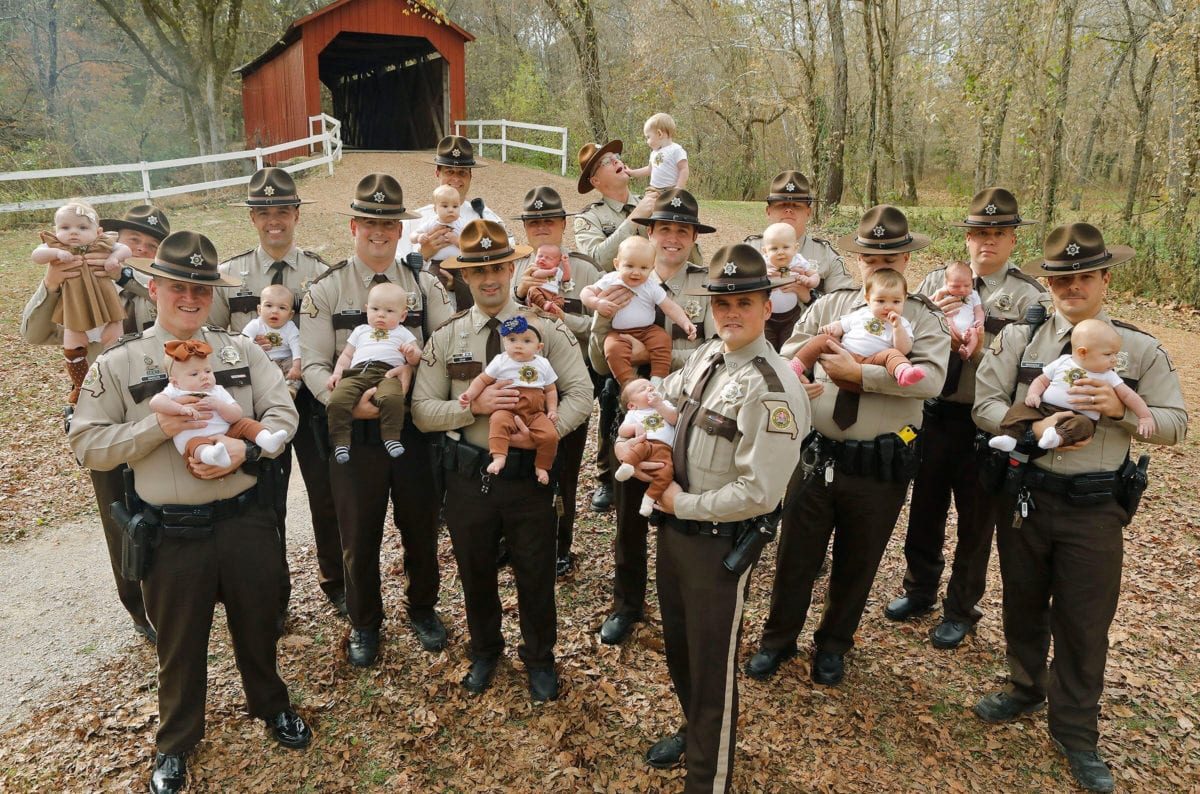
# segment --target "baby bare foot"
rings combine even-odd
[[[493,455],[492,462],[487,466],[486,471],[490,474],[498,474],[505,468],[507,457],[504,455]]]
[[[537,480],[540,484],[544,485],[548,484],[549,479],[548,470],[534,467]]]

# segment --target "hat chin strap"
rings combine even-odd
[[[865,240],[860,236],[856,236],[856,243],[860,246],[879,249],[884,251],[904,246],[912,242],[913,238],[910,234],[902,238],[895,238],[889,241],[873,241]]]

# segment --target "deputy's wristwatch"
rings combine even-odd
[[[116,281],[117,286],[123,286],[134,278],[134,272],[132,268],[128,266],[121,268],[120,276]]]
[[[256,463],[260,460],[262,453],[262,448],[248,440],[243,439],[245,446],[245,463]]]

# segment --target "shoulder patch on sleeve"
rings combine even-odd
[[[311,318],[316,318],[319,313],[313,302],[310,291],[306,291],[303,298],[300,306],[299,313],[310,317]]]
[[[80,388],[81,392],[86,392],[93,397],[98,397],[102,395],[105,390],[99,368],[97,363],[93,363],[89,368],[82,384]]]
[[[421,358],[422,363],[428,366],[432,366],[436,365],[437,357],[433,349],[433,343],[431,338],[426,344],[423,350]]]
[[[799,435],[799,429],[789,403],[785,400],[765,399],[762,402],[766,411],[766,431],[770,433],[780,433],[787,434],[794,439]]]

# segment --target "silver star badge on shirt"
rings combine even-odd
[[[721,393],[721,399],[728,403],[734,403],[740,401],[744,396],[744,391],[740,383],[734,382],[730,382],[724,388]]]
[[[190,263],[194,266],[200,266],[203,261],[203,257],[198,253],[193,253],[189,259]]]
[[[268,196],[273,196],[275,193],[275,189],[272,185],[267,185],[264,189],[264,193]]]
[[[676,196],[670,202],[671,206],[677,208],[681,206],[682,202],[680,197]]]
[[[227,346],[222,348],[218,355],[219,359],[223,362],[230,365],[236,365],[241,361],[240,356],[236,348],[232,346]]]
[[[1075,257],[1080,251],[1080,246],[1075,243],[1070,243],[1066,248],[1066,253],[1070,256]]]
[[[994,204],[988,204],[984,209],[985,214],[992,215],[996,213],[997,209]]]
[[[373,195],[373,199],[378,203],[383,203],[385,199],[385,193],[381,192],[377,192]]]
[[[492,245],[492,241],[488,238],[483,238],[480,243],[481,247],[485,249],[489,249]]]
[[[729,276],[734,275],[737,271],[737,266],[735,262],[729,261],[724,265],[723,269],[723,273]]]
[[[881,225],[877,225],[873,230],[874,236],[878,238],[882,238],[886,232],[885,228]]]

